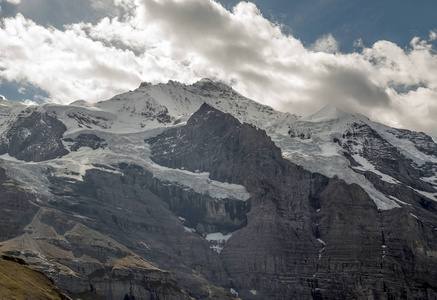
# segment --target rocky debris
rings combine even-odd
[[[94,150],[101,148],[104,149],[107,145],[104,139],[102,139],[96,135],[94,134],[81,134],[76,137],[77,138],[71,139],[73,138],[68,138],[62,139],[66,142],[74,143],[70,146],[70,151],[77,151],[79,148],[84,147],[88,147]]]
[[[2,139],[0,150],[0,154],[7,154],[20,160],[37,162],[52,159],[66,155],[68,151],[63,145],[61,139],[67,127],[52,114],[34,111],[31,115],[17,119]]]
[[[0,299],[32,299],[67,300],[71,299],[64,294],[58,287],[54,285],[53,281],[43,273],[28,267],[26,262],[20,258],[13,256],[2,254],[0,261]]]

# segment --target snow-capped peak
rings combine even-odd
[[[309,116],[302,118],[303,121],[318,122],[331,120],[340,119],[350,116],[350,114],[338,108],[334,105],[330,103],[328,103],[315,113]]]

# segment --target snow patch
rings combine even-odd
[[[230,287],[230,292],[236,297],[238,297],[238,293],[235,289],[231,288]]]
[[[429,199],[430,199],[437,202],[437,193],[431,193],[415,189],[413,189],[413,190],[422,195],[428,198]]]
[[[193,228],[191,228],[183,226],[186,231],[191,233],[195,233],[197,231]]]
[[[395,197],[390,195],[389,197],[397,202],[403,205],[411,206],[411,204],[404,202]]]
[[[400,182],[394,178],[375,169],[374,165],[373,165],[367,160],[363,157],[357,154],[352,155],[352,156],[356,162],[357,162],[362,166],[357,166],[351,167],[354,169],[364,171],[370,171],[374,173],[380,177],[383,181],[394,184],[400,184]]]
[[[416,214],[411,213],[410,214],[411,216],[418,220],[420,219],[415,215]]]
[[[214,251],[220,254],[220,253],[224,247],[224,246],[229,239],[233,234],[234,233],[231,233],[224,235],[220,232],[216,232],[218,233],[210,233],[205,236],[205,238],[210,244],[210,248]]]

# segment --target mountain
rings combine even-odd
[[[359,114],[349,114],[329,104],[307,118],[279,112],[244,97],[223,83],[204,79],[192,85],[171,82],[155,85],[144,83],[137,89],[95,104],[80,100],[68,105],[47,104],[31,106],[5,100],[0,101],[0,252],[19,256],[35,268],[47,274],[72,298],[141,299],[340,299],[350,298],[369,299],[434,299],[437,295],[437,146],[427,134],[392,128],[375,122]]]

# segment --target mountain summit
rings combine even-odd
[[[319,110],[313,114],[307,117],[304,117],[303,120],[306,120],[316,122],[325,121],[343,118],[349,116],[349,114],[338,108],[332,104],[330,103],[329,103],[325,105]]]
[[[0,110],[0,251],[23,259],[30,265],[48,275],[72,298],[136,299],[338,299],[367,298],[386,299],[437,298],[437,144],[426,134],[385,126],[358,114],[348,114],[329,104],[311,116],[301,117],[277,111],[244,97],[225,84],[204,79],[191,85],[170,81],[166,84],[143,83],[136,89],[97,103],[78,101],[66,106],[53,104],[26,106],[20,103],[3,101]]]

